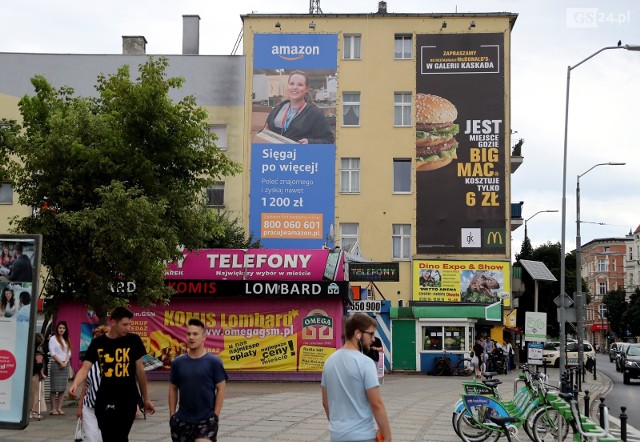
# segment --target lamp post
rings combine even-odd
[[[560,336],[560,376],[564,375],[566,362],[566,339],[565,332],[566,314],[564,298],[565,296],[565,269],[566,265],[565,248],[566,218],[566,183],[567,161],[568,133],[569,97],[571,71],[605,50],[622,49],[636,51],[640,51],[640,45],[620,45],[618,46],[608,46],[600,49],[578,63],[572,66],[567,67],[566,95],[565,114],[564,141],[563,164],[563,180],[562,203],[561,240],[561,258],[560,281],[560,298],[561,300],[559,310]]]
[[[560,211],[556,209],[548,209],[546,210],[542,210],[535,213],[530,217],[524,220],[526,221],[524,222],[525,228],[525,241],[528,237],[527,230],[527,222],[533,218],[538,214],[547,212],[552,213],[556,213]]]
[[[576,314],[576,320],[578,344],[578,368],[581,372],[584,362],[584,320],[585,300],[583,299],[581,269],[581,245],[580,226],[581,222],[580,217],[580,178],[599,166],[621,166],[627,164],[623,162],[609,162],[607,163],[599,163],[593,166],[583,173],[577,176],[576,191],[576,292],[575,296]]]

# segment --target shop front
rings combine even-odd
[[[323,279],[327,272],[342,280],[341,257],[330,256],[329,250],[221,250],[211,249],[185,253],[184,261],[169,265],[166,283],[176,291],[170,303],[143,307],[132,303],[129,308],[134,312],[131,331],[141,336],[148,352],[143,361],[151,379],[166,379],[173,360],[187,351],[184,342],[186,327],[190,317],[202,320],[207,328],[206,350],[221,357],[231,379],[262,380],[319,380],[325,359],[342,345],[342,321],[349,292],[348,281]],[[72,347],[78,351],[73,360],[74,368],[78,367],[83,353],[88,347],[93,329],[98,323],[98,318],[80,303],[62,305],[56,318],[75,325],[76,330],[71,329]]]

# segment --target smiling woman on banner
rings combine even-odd
[[[322,110],[312,103],[308,93],[309,89],[309,78],[303,71],[295,70],[289,76],[287,86],[288,98],[273,108],[267,118],[265,128],[301,144],[333,144],[334,136],[329,124]]]

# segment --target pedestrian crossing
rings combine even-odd
[[[609,422],[610,426],[609,431],[612,435],[618,438],[622,437],[621,436],[620,425],[621,424],[619,419],[615,417],[610,415],[609,418]],[[627,431],[627,435],[626,442],[640,442],[640,431],[632,426],[627,422],[626,431]]]

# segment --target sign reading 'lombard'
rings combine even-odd
[[[353,282],[364,281],[386,281],[399,282],[399,263],[395,262],[390,262],[388,263],[349,263],[349,280]]]

